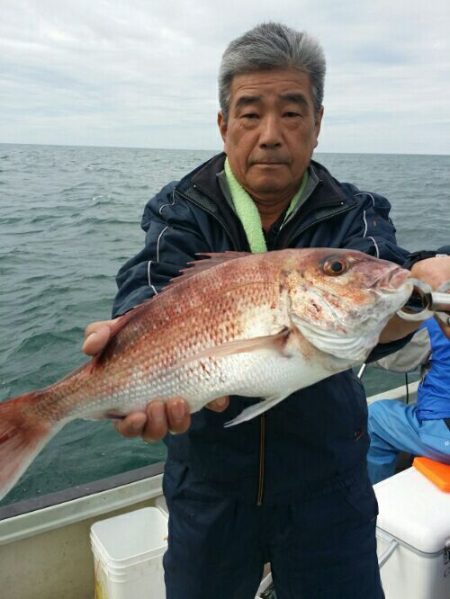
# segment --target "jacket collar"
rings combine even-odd
[[[226,153],[220,153],[198,167],[179,182],[177,186],[177,190],[198,202],[200,194],[209,198],[208,207],[211,211],[214,204],[214,212],[223,210],[224,205],[228,204],[224,197],[218,181],[218,174],[223,171]],[[316,211],[329,210],[336,208],[350,207],[355,204],[355,200],[344,192],[339,184],[324,166],[312,159],[310,165],[312,176],[316,178],[317,183],[313,192],[301,209],[303,215]]]

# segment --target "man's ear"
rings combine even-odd
[[[318,139],[321,127],[321,124],[324,112],[324,108],[322,105],[320,109],[315,115],[315,128],[316,144],[316,148],[318,144]]]
[[[222,139],[225,143],[226,139],[227,129],[227,124],[223,114],[221,110],[220,112],[219,110],[217,118],[217,122]]]

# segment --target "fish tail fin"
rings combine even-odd
[[[44,446],[59,429],[58,423],[47,420],[33,407],[42,399],[42,392],[32,392],[4,402],[0,404],[0,499],[8,493]]]

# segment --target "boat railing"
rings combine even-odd
[[[149,466],[132,470],[110,477],[42,496],[19,501],[0,508],[0,545],[13,541],[19,540],[80,521],[125,508],[130,505],[150,500],[162,494],[162,475],[164,467],[164,462],[158,462]]]

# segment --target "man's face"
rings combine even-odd
[[[309,75],[292,69],[279,69],[252,73],[236,76],[232,82],[228,122],[224,120],[221,112],[218,117],[218,123],[224,144],[224,148],[233,171],[242,186],[255,198],[265,199],[273,195],[287,197],[295,195],[305,171],[309,164],[312,153],[317,144],[323,110],[315,112]]]

